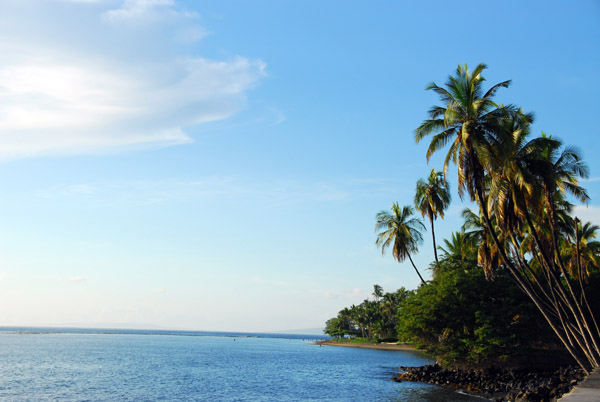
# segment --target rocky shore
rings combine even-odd
[[[446,369],[436,364],[419,367],[400,367],[400,373],[392,378],[396,382],[409,381],[417,381],[450,387],[463,390],[469,393],[485,397],[495,402],[522,402],[526,401],[537,402],[547,402],[554,401],[569,391],[585,377],[584,373],[581,369],[570,367],[553,371],[535,370],[509,370],[489,369],[481,371],[474,371],[455,369]]]

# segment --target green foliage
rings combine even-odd
[[[392,293],[384,293],[382,288],[378,285],[374,285],[373,300],[365,300],[357,306],[353,305],[349,308],[345,308],[338,313],[337,317],[332,318],[327,321],[324,333],[335,338],[341,338],[346,337],[353,340],[358,339],[367,339],[372,341],[389,340],[396,340],[396,313],[401,302],[407,297],[408,293],[403,287]]]
[[[382,338],[394,332],[389,326],[395,324],[401,340],[414,343],[448,365],[497,363],[539,349],[557,348],[558,342],[585,371],[600,367],[600,333],[598,316],[600,309],[600,242],[596,240],[599,227],[570,216],[573,210],[569,198],[586,204],[590,198],[578,180],[589,177],[589,170],[577,149],[547,135],[531,138],[532,115],[513,105],[497,105],[493,99],[498,89],[509,87],[510,81],[503,81],[484,91],[483,63],[471,70],[460,65],[442,88],[433,83],[426,88],[438,94],[443,104],[429,109],[429,117],[415,131],[416,142],[432,137],[426,155],[428,161],[434,153],[448,147],[442,174],[432,170],[428,180],[419,180],[414,201],[418,210],[430,219],[436,262],[432,264],[433,280],[426,284],[410,257],[422,240],[423,222],[412,217],[413,208],[393,203],[391,212],[381,211],[376,217],[377,244],[384,253],[389,247],[398,263],[408,259],[423,282],[421,287],[403,296],[404,301],[387,303],[381,287],[375,286],[374,299],[342,311],[328,326],[331,333],[356,335]],[[439,262],[435,246],[434,219],[442,214],[450,200],[445,179],[450,162],[458,166],[457,187],[461,200],[466,194],[478,209],[463,211],[464,224],[461,231],[444,241]]]
[[[439,263],[442,267],[434,280],[414,291],[410,295],[400,306],[397,326],[399,338],[403,341],[410,341],[446,365],[468,364],[479,365],[487,364],[491,362],[500,363],[511,355],[524,352],[536,342],[555,343],[554,339],[543,339],[539,338],[540,318],[534,307],[506,274],[502,272],[497,275],[494,281],[487,281],[481,268],[471,263],[453,259],[444,259]]]
[[[468,194],[470,200],[476,202],[479,210],[467,224],[479,239],[477,262],[490,280],[507,271],[523,293],[531,299],[568,352],[587,373],[600,366],[600,330],[586,288],[590,275],[596,272],[600,247],[593,239],[594,225],[580,226],[576,218],[569,222],[571,209],[570,198],[586,203],[590,200],[585,189],[579,185],[579,179],[589,178],[589,170],[577,148],[563,145],[561,141],[544,134],[535,138],[530,137],[533,115],[513,105],[498,105],[492,100],[496,91],[509,86],[510,81],[501,82],[483,93],[485,64],[480,64],[471,71],[465,66],[459,66],[454,75],[449,76],[444,88],[432,83],[426,88],[438,94],[442,104],[429,109],[429,117],[415,130],[415,140],[419,142],[429,136],[431,140],[426,154],[427,160],[436,152],[448,146],[448,152],[444,161],[444,178],[450,162],[457,165],[459,197]],[[481,334],[487,339],[491,333],[480,327],[464,327],[473,332],[461,341],[469,353],[471,341]],[[504,342],[477,346],[476,355],[481,351],[484,356]],[[459,333],[450,328],[450,334]],[[571,228],[575,228],[575,238]]]
[[[344,336],[348,332],[342,326],[342,322],[339,318],[335,317],[326,321],[326,324],[323,332],[328,335],[334,338],[339,338]]]

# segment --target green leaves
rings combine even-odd
[[[409,206],[399,207],[398,203],[394,203],[391,208],[391,211],[381,211],[377,214],[376,219],[375,231],[377,234],[376,245],[381,248],[383,255],[387,249],[391,247],[393,256],[398,262],[402,262],[408,258],[423,283],[424,280],[412,260],[410,255],[418,252],[418,246],[423,240],[421,232],[425,227],[422,221],[418,218],[411,217],[414,213],[413,208]]]
[[[467,364],[483,365],[488,364],[498,364],[510,356],[514,357],[526,352],[530,345],[539,342],[556,342],[553,338],[543,338],[544,334],[538,330],[541,320],[534,307],[519,290],[506,273],[502,273],[492,282],[487,281],[482,271],[471,262],[451,261],[443,259],[440,263],[443,267],[433,281],[413,292],[400,306],[397,329],[401,341],[411,342],[448,366]],[[521,320],[515,320],[515,316],[520,316]]]

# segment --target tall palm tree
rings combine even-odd
[[[433,154],[451,142],[450,148],[444,162],[444,177],[447,178],[447,171],[450,160],[458,165],[458,191],[461,199],[466,189],[472,201],[476,201],[476,192],[483,190],[484,169],[479,159],[486,154],[487,136],[496,130],[500,116],[516,111],[513,106],[498,106],[492,99],[498,89],[510,86],[510,80],[504,81],[493,86],[484,94],[482,86],[485,80],[481,73],[488,67],[484,64],[479,64],[471,73],[465,63],[464,67],[459,65],[454,76],[449,76],[445,89],[431,82],[425,89],[435,91],[446,105],[433,107],[429,110],[429,119],[425,120],[415,131],[415,141],[419,142],[429,135],[433,136],[426,154],[428,162]]]
[[[418,218],[413,217],[414,212],[413,208],[409,206],[399,207],[398,203],[394,203],[391,208],[391,212],[387,211],[380,211],[377,215],[376,219],[375,231],[377,234],[376,245],[382,249],[382,254],[385,254],[386,249],[391,246],[392,250],[392,254],[398,262],[403,262],[407,257],[424,285],[425,282],[414,263],[410,254],[418,252],[418,246],[423,240],[421,232],[425,227],[422,221]]]
[[[558,141],[543,136],[531,141],[527,138],[533,117],[511,105],[499,106],[492,99],[498,88],[508,87],[510,80],[494,85],[484,94],[482,87],[484,80],[482,73],[486,66],[480,63],[472,72],[460,65],[454,75],[449,77],[444,89],[432,83],[427,87],[440,95],[444,105],[431,107],[428,118],[415,130],[415,140],[419,142],[428,135],[433,135],[427,151],[427,159],[450,142],[450,147],[444,162],[444,178],[450,161],[458,166],[458,191],[461,198],[467,193],[479,206],[487,234],[493,242],[501,261],[521,288],[532,300],[567,349],[585,371],[600,366],[599,332],[593,316],[587,313],[577,298],[559,251],[557,207],[567,192],[586,202],[587,194],[577,183],[577,177],[586,177],[587,169],[576,150],[568,147],[561,152],[562,144]],[[530,256],[539,263],[542,271],[536,272],[530,265]],[[532,239],[524,250],[526,236]]]
[[[444,162],[444,178],[448,177],[447,172],[450,160],[458,166],[458,193],[462,200],[466,189],[471,201],[475,201],[479,204],[488,231],[505,264],[508,260],[495,231],[486,204],[486,167],[491,150],[490,139],[498,129],[503,118],[517,113],[517,109],[512,105],[500,106],[493,101],[493,97],[499,88],[510,86],[510,79],[494,85],[484,93],[483,86],[485,79],[481,73],[488,67],[484,64],[478,64],[472,72],[466,65],[458,66],[454,76],[449,76],[444,89],[431,82],[425,89],[435,91],[445,104],[441,106],[433,106],[429,111],[429,117],[415,130],[415,139],[418,143],[427,136],[433,135],[426,154],[428,162],[433,154],[451,142],[450,147]]]
[[[448,182],[444,180],[442,173],[432,169],[427,181],[419,179],[416,186],[416,192],[414,200],[416,209],[421,213],[422,217],[427,216],[431,224],[435,262],[439,263],[435,236],[434,221],[439,215],[443,220],[444,216],[444,212],[450,204],[451,198]]]

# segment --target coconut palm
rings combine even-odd
[[[425,227],[422,221],[418,218],[413,217],[414,212],[413,208],[409,206],[399,207],[398,203],[394,203],[391,207],[391,212],[387,211],[380,211],[377,215],[376,220],[375,231],[377,234],[376,245],[381,248],[383,255],[390,246],[392,249],[392,255],[398,262],[402,262],[408,258],[420,279],[423,284],[426,283],[414,263],[410,254],[418,252],[418,246],[423,240],[421,232]]]
[[[450,147],[444,162],[444,179],[446,175],[450,160],[458,166],[458,193],[462,200],[466,190],[471,200],[479,203],[487,229],[498,249],[503,261],[508,261],[491,221],[486,204],[486,167],[491,151],[490,141],[504,117],[518,113],[514,106],[499,106],[492,99],[498,89],[509,86],[510,80],[504,81],[493,86],[484,93],[483,84],[485,80],[482,73],[488,66],[479,63],[472,72],[465,66],[459,65],[454,76],[449,76],[444,89],[431,82],[425,89],[435,91],[446,105],[433,107],[429,110],[429,119],[425,120],[415,131],[415,139],[418,143],[427,136],[433,135],[426,154],[428,162],[431,156],[450,142]]]
[[[482,87],[484,80],[482,73],[486,66],[480,63],[471,73],[466,66],[459,66],[454,76],[450,76],[444,89],[432,83],[427,88],[439,94],[445,105],[430,108],[429,117],[414,131],[417,143],[430,134],[432,138],[427,151],[427,159],[450,142],[450,147],[444,162],[444,178],[451,160],[458,168],[458,191],[461,198],[468,192],[471,200],[478,203],[487,234],[491,239],[503,264],[524,292],[530,297],[567,349],[585,371],[600,366],[600,351],[597,326],[593,316],[588,320],[588,314],[578,301],[559,251],[557,207],[567,192],[585,202],[588,196],[576,181],[580,177],[587,177],[587,168],[576,150],[569,146],[561,152],[562,144],[558,141],[544,136],[528,141],[528,133],[533,117],[512,106],[498,106],[492,99],[498,88],[508,87],[510,80],[494,85],[484,94]],[[532,255],[539,263],[541,272],[533,270],[528,259]]]
[[[482,85],[485,80],[481,73],[488,67],[484,64],[479,64],[471,73],[465,63],[464,67],[459,65],[454,76],[449,76],[445,88],[441,88],[434,83],[429,84],[426,89],[435,91],[446,105],[432,107],[429,111],[429,119],[425,120],[415,131],[415,141],[419,142],[429,135],[433,136],[426,154],[428,162],[432,155],[450,142],[450,148],[445,159],[443,172],[446,179],[450,160],[458,165],[458,192],[462,199],[465,189],[470,196],[472,201],[476,200],[477,191],[482,192],[484,171],[480,158],[487,153],[487,136],[495,130],[501,117],[507,113],[515,112],[514,106],[498,106],[492,99],[498,89],[509,86],[510,80],[504,81],[493,86],[484,94]]]
[[[449,206],[451,199],[450,191],[448,183],[444,179],[442,173],[432,169],[427,181],[419,179],[416,186],[416,192],[414,200],[416,209],[421,213],[422,217],[427,216],[431,224],[435,262],[439,264],[435,235],[434,221],[439,215],[443,220],[444,216],[444,212]]]
[[[442,260],[451,261],[475,261],[479,241],[473,236],[469,236],[463,231],[460,231],[451,233],[451,240],[444,239],[443,246],[438,246],[438,248],[442,253]]]
[[[600,227],[589,222],[583,223],[578,220],[572,223],[577,227],[575,238],[575,244],[567,243],[564,247],[568,249],[567,258],[567,266],[570,273],[577,278],[581,277],[586,278],[590,275],[592,270],[600,268],[600,242],[596,240],[598,231],[600,231]]]

